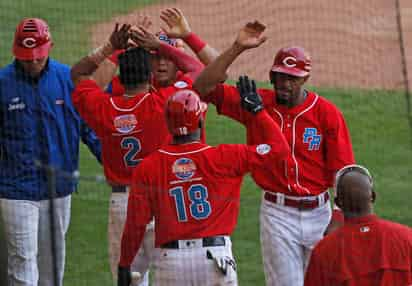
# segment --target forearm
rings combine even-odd
[[[197,35],[192,32],[187,35],[187,36],[183,38],[184,41],[191,49],[197,56],[204,65],[207,65],[214,61],[217,58],[219,54],[217,50],[216,50],[205,42]]]
[[[83,58],[71,68],[71,77],[74,84],[77,85],[79,81],[86,78],[90,78],[92,74],[96,71],[100,64],[109,56],[114,52],[113,46],[108,42],[94,50],[87,56]]]
[[[226,72],[228,68],[234,61],[245,49],[234,43],[231,47],[218,56],[215,61],[206,66],[202,72],[197,78],[194,84],[194,89],[198,91],[201,96],[205,96],[216,87],[216,85],[226,79]]]
[[[184,52],[180,50],[165,43],[161,43],[159,49],[160,54],[167,57],[173,61],[176,65],[178,69],[184,73],[192,79],[195,79],[200,73],[203,69],[203,64],[196,59]]]
[[[143,240],[144,235],[146,226],[134,227],[132,228],[126,223],[121,242],[121,250],[120,257],[119,266],[124,267],[129,267],[132,263],[135,256],[138,251]]]

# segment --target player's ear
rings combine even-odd
[[[334,200],[335,205],[339,207],[341,210],[342,208],[342,204],[340,199],[337,195]]]

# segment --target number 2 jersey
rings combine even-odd
[[[121,266],[129,266],[140,244],[144,231],[144,226],[155,216],[155,243],[156,247],[168,242],[180,239],[190,239],[221,235],[230,235],[236,227],[240,201],[240,189],[243,176],[248,172],[268,168],[275,161],[280,161],[288,156],[289,148],[278,127],[265,111],[261,111],[247,128],[257,128],[262,130],[263,137],[259,141],[263,143],[256,145],[224,144],[214,147],[198,142],[193,142],[185,144],[164,146],[147,157],[134,171],[129,200],[127,218],[122,240]]]
[[[105,175],[109,183],[113,185],[130,185],[133,168],[144,158],[149,154],[157,149],[162,145],[170,141],[170,137],[165,120],[164,113],[165,103],[168,97],[178,89],[175,85],[156,93],[150,92],[138,94],[130,98],[123,96],[112,96],[102,91],[93,80],[83,80],[77,86],[72,95],[73,103],[83,119],[94,129],[102,144],[102,159]]]

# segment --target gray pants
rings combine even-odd
[[[65,237],[69,224],[70,218],[71,196],[66,197],[60,198],[54,200],[54,217],[55,221],[54,230],[54,234],[56,245],[56,249],[55,256],[56,260],[58,285],[54,285],[53,277],[52,250],[50,227],[49,208],[50,200],[36,201],[16,200],[0,199],[0,211],[7,243],[8,255],[8,286],[61,286],[63,282],[64,267],[65,261]]]

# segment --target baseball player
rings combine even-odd
[[[76,88],[72,95],[73,102],[82,117],[96,132],[102,143],[104,172],[109,183],[121,195],[123,200],[127,200],[127,188],[130,184],[132,171],[140,162],[146,156],[171,139],[164,120],[164,106],[169,95],[165,89],[156,93],[150,90],[151,65],[149,52],[140,47],[129,49],[119,57],[120,79],[125,88],[124,96],[117,96],[113,97],[101,90],[91,76],[101,62],[115,50],[124,48],[130,36],[130,25],[123,25],[120,29],[117,24],[109,41],[73,66],[71,72]],[[141,283],[147,283],[147,271],[151,257],[151,250],[153,246],[153,229],[149,225],[145,238],[145,244],[142,250],[138,265],[135,265],[137,271],[141,272],[146,277]],[[115,227],[111,237],[111,264],[117,266],[120,246],[120,232]],[[112,208],[112,212],[120,215],[126,211],[126,204],[119,204],[121,209]],[[114,226],[120,229],[125,219],[117,219],[119,225]],[[180,51],[176,49],[169,49],[171,53]],[[138,36],[132,35],[135,40]]]
[[[82,122],[71,101],[71,93],[73,89],[69,67],[48,56],[54,43],[48,25],[42,18],[27,18],[21,20],[15,31],[13,46],[13,54],[15,58],[12,63],[0,69],[0,217],[4,231],[4,244],[7,244],[7,283],[0,285],[38,286],[59,286],[63,284],[65,260],[65,240],[70,221],[71,195],[76,189],[77,183],[62,174],[72,174],[78,169],[79,149],[79,138],[85,143],[96,157],[100,161],[100,144],[95,134]],[[54,173],[55,184],[53,189],[54,195],[50,196],[50,173]]]
[[[365,167],[358,165],[350,165],[344,167],[337,173],[335,186],[337,193],[335,203],[342,209],[345,219],[344,226],[327,236],[318,243],[313,251],[305,278],[305,286],[315,286],[319,285],[332,286],[349,286],[360,285],[364,286],[391,285],[412,285],[412,228],[378,218],[373,212],[373,207],[376,197],[373,187],[373,180],[369,172]]]
[[[140,22],[142,29],[136,27],[134,40],[141,46],[146,48],[151,51],[151,59],[152,73],[151,88],[158,93],[170,94],[181,88],[191,88],[193,80],[200,72],[204,67],[198,60],[187,54],[180,48],[178,40],[169,38],[166,34],[162,33],[156,37],[148,30],[150,23],[146,16]],[[109,253],[111,269],[114,277],[116,277],[117,266],[119,257],[121,232],[126,218],[127,202],[127,194],[124,190],[124,188],[112,187],[112,192],[110,200],[109,213],[108,233],[109,241]],[[214,50],[205,44],[200,45],[195,35],[189,35],[190,29],[184,17],[178,17],[176,10],[171,10],[170,13],[166,13],[163,18],[168,20],[169,29],[166,31],[174,36],[184,35],[193,42],[200,48],[199,54],[209,60]],[[112,61],[102,63],[101,65],[105,73],[112,76],[116,72],[117,64],[118,50],[109,57]],[[119,77],[115,75],[109,89],[110,93],[115,96],[124,94],[124,87],[120,82]],[[206,140],[204,130],[202,133],[202,141]],[[100,83],[99,86],[105,86],[108,82],[106,78],[106,82]],[[175,47],[179,49],[176,53]],[[100,69],[100,66],[94,74]]]
[[[200,99],[194,91],[188,90],[178,91],[168,99],[165,112],[168,129],[173,136],[173,142],[154,152],[142,162],[134,172],[126,224],[122,239],[121,256],[118,281],[118,286],[128,286],[130,282],[130,264],[142,241],[145,225],[155,216],[155,239],[156,253],[154,263],[154,281],[156,285],[237,285],[236,265],[232,253],[230,236],[236,225],[239,208],[240,188],[243,176],[248,172],[270,166],[276,160],[282,161],[289,151],[288,146],[279,129],[263,108],[261,100],[257,94],[254,82],[250,82],[246,77],[241,77],[238,86],[240,92],[242,105],[250,117],[248,128],[260,130],[262,136],[256,140],[261,143],[256,145],[223,145],[213,147],[200,142],[200,135],[203,124],[203,118]]]
[[[331,217],[328,188],[332,186],[335,172],[345,165],[355,163],[349,133],[341,112],[330,102],[313,92],[306,90],[303,86],[310,76],[312,63],[306,51],[298,46],[280,49],[269,72],[273,90],[265,89],[258,90],[268,114],[277,122],[291,149],[287,162],[273,162],[271,171],[252,172],[253,178],[263,191],[260,213],[260,233],[265,275],[267,285],[303,285],[304,273],[311,250],[322,237]],[[225,75],[227,68],[244,50],[260,46],[266,40],[262,33],[265,27],[258,22],[249,23],[241,29],[234,44],[205,69],[195,82],[194,88],[200,92],[202,100],[215,104],[219,113],[227,115],[243,124],[247,124],[247,119],[242,109],[238,107],[239,98],[237,89],[228,85],[218,84]],[[254,144],[258,130],[248,130],[247,137],[249,144]]]

